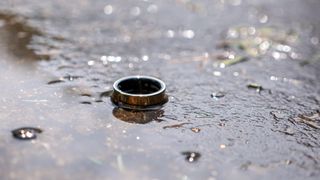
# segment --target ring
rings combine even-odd
[[[167,95],[165,94],[166,86],[164,82],[156,78],[148,76],[129,76],[120,79],[116,81],[113,85],[113,92],[111,97],[111,101],[116,105],[129,109],[138,109],[136,110],[148,108],[160,105],[162,105],[168,101]]]

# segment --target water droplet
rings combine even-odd
[[[301,55],[298,54],[294,52],[291,52],[290,54],[290,58],[295,59],[302,58]]]
[[[182,156],[183,155],[185,156],[185,160],[188,162],[192,163],[198,161],[198,160],[201,156],[201,154],[197,152],[193,152],[187,151],[186,152],[182,152]]]
[[[238,75],[239,77],[239,72],[233,72],[233,76],[237,77]]]
[[[270,76],[270,80],[273,81],[277,81],[279,78],[275,76]]]
[[[290,46],[286,45],[285,45],[280,44],[276,46],[276,48],[278,51],[285,52],[290,52],[292,48]]]
[[[38,128],[28,127],[23,127],[21,128],[17,128],[19,129],[12,130],[12,134],[15,138],[23,140],[29,140],[34,139],[36,138],[38,133],[42,133],[42,130]]]
[[[270,48],[271,44],[267,41],[262,41],[264,42],[260,43],[259,48],[262,53],[264,53]]]
[[[95,61],[91,60],[86,63],[90,66],[93,66],[95,63]]]
[[[267,15],[263,15],[259,18],[259,22],[262,23],[267,23],[268,21],[268,16]]]
[[[319,38],[315,37],[312,37],[310,40],[310,42],[314,45],[320,44],[319,43]]]
[[[223,92],[218,91],[220,92],[215,92],[210,95],[211,97],[212,98],[216,100],[217,100],[225,96],[225,93]]]
[[[169,30],[166,32],[166,36],[169,38],[173,38],[175,36],[175,32],[173,30]]]
[[[147,11],[150,13],[156,13],[158,10],[158,6],[154,5],[156,4],[152,4],[148,6]]]
[[[109,15],[113,13],[113,9],[112,5],[106,5],[104,8],[104,13],[107,15]]]
[[[107,64],[108,63],[107,58],[108,57],[104,55],[100,57],[100,61],[101,60],[103,64]]]
[[[121,56],[108,56],[107,59],[109,62],[120,62],[122,60]]]
[[[148,61],[149,60],[149,56],[145,55],[143,55],[142,58],[143,61]]]
[[[141,12],[141,9],[138,7],[133,7],[130,12],[131,15],[135,16],[139,16]]]
[[[272,51],[272,56],[275,60],[286,59],[287,57],[288,56],[284,53],[279,52],[275,51],[273,53]]]
[[[239,36],[239,34],[237,30],[235,29],[229,29],[227,33],[227,38],[229,38],[233,39],[234,38],[238,38]]]
[[[195,34],[193,30],[185,30],[182,32],[182,36],[188,39],[192,39],[195,35]]]
[[[214,71],[213,74],[215,76],[221,76],[222,73],[219,71]]]

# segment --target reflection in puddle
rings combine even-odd
[[[32,61],[40,59],[48,59],[48,56],[35,54],[28,46],[32,40],[32,37],[36,36],[40,36],[42,33],[35,28],[32,27],[27,24],[25,19],[23,17],[9,14],[4,14],[0,12],[0,20],[3,20],[3,31],[0,31],[4,36],[5,37],[1,40],[7,45],[6,47],[9,52],[13,55],[19,58],[21,58],[24,60]],[[21,61],[20,59],[18,60]]]
[[[162,120],[158,118],[163,117],[164,111],[162,110],[158,110],[142,111],[128,110],[121,108],[115,107],[113,110],[113,114],[117,119],[130,123],[145,124],[150,122],[153,121],[161,122]]]

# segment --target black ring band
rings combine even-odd
[[[111,98],[112,102],[117,105],[121,105],[130,109],[137,109],[152,106],[161,105],[167,102],[167,97],[165,93],[166,87],[164,82],[156,78],[148,76],[129,76],[120,79],[115,82],[113,86],[113,92]]]

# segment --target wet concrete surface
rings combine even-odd
[[[320,131],[320,98],[319,11],[320,3],[315,0],[298,1],[294,0],[274,1],[240,0],[192,1],[187,0],[165,1],[85,1],[46,1],[16,0],[0,2],[0,82],[1,86],[0,111],[0,155],[1,179],[286,179],[318,179],[320,170]],[[146,113],[136,112],[126,112],[111,105],[109,97],[113,82],[123,76],[137,74],[156,76],[166,82],[169,101],[161,110]],[[23,127],[34,127],[43,130],[34,140],[22,141],[14,138],[10,131]]]

